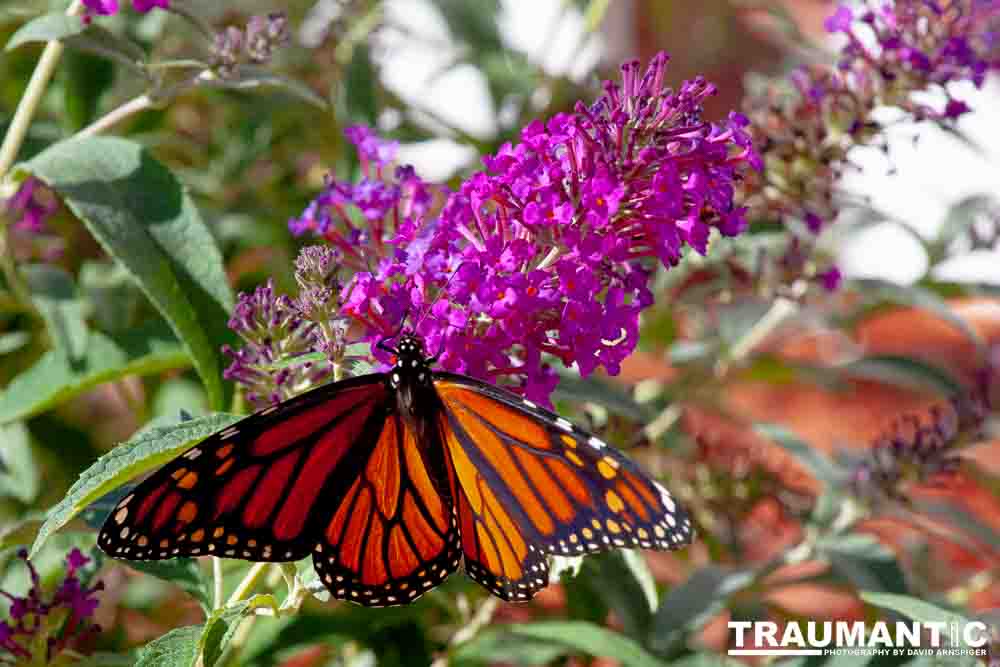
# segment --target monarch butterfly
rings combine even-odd
[[[97,543],[112,557],[136,560],[208,555],[264,562],[297,561],[311,554],[317,575],[335,597],[372,607],[407,604],[446,579],[461,563],[470,577],[503,600],[525,601],[548,584],[548,554],[575,555],[617,547],[675,549],[692,541],[692,522],[665,489],[619,452],[555,414],[509,392],[466,376],[432,370],[419,337],[404,331],[396,348],[377,344],[396,356],[392,370],[332,383],[263,410],[207,438],[154,473],[117,504],[102,527]]]

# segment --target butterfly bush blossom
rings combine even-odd
[[[83,0],[83,4],[85,9],[85,19],[88,19],[94,15],[102,15],[104,16],[117,14],[119,10],[119,0]],[[155,8],[168,9],[170,4],[169,0],[133,0],[133,6],[135,10],[141,13],[146,13]]]
[[[638,341],[638,313],[654,300],[648,285],[654,265],[675,266],[687,246],[704,255],[713,229],[728,237],[746,229],[745,210],[734,204],[734,190],[748,168],[761,166],[747,131],[747,119],[736,113],[719,125],[702,119],[702,103],[716,88],[701,77],[685,82],[676,90],[665,86],[667,56],[660,53],[644,72],[636,61],[623,64],[621,83],[605,82],[603,95],[590,107],[579,102],[573,111],[527,125],[516,142],[483,159],[486,168],[466,179],[455,192],[435,192],[408,166],[392,168],[397,146],[358,126],[346,130],[361,159],[362,177],[355,183],[328,178],[325,188],[300,217],[289,221],[292,233],[321,236],[342,254],[343,264],[356,271],[340,292],[340,314],[352,320],[357,339],[371,344],[391,334],[407,318],[442,367],[503,384],[545,404],[558,379],[546,360],[551,357],[588,375],[601,366],[613,374]],[[444,200],[436,214],[430,213],[436,194]]]
[[[747,100],[746,111],[752,122],[750,130],[766,168],[746,180],[744,194],[751,218],[783,221],[799,232],[789,251],[806,257],[814,237],[836,218],[839,208],[835,199],[837,182],[849,165],[848,152],[856,146],[885,146],[886,123],[908,120],[949,123],[971,110],[952,84],[966,82],[981,87],[988,72],[1000,69],[1000,3],[995,0],[911,0],[896,2],[881,1],[839,6],[824,24],[829,32],[847,37],[836,66],[814,65],[799,67],[785,80],[776,81]],[[876,111],[887,106],[899,111],[891,121]]]
[[[17,554],[29,571],[31,587],[25,596],[16,596],[0,589],[0,596],[9,600],[8,620],[0,621],[0,664],[40,664],[51,665],[68,664],[77,660],[63,652],[99,632],[100,627],[89,622],[100,601],[94,595],[105,588],[101,582],[86,588],[81,579],[81,571],[92,561],[75,548],[66,556],[66,575],[49,600],[44,599],[39,575],[23,549]]]

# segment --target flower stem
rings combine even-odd
[[[240,583],[229,598],[226,604],[228,606],[235,604],[244,598],[248,593],[256,584],[271,563],[255,563],[250,569],[247,575]]]
[[[213,556],[212,560],[214,593],[213,598],[213,609],[218,609],[222,607],[223,603],[223,581],[222,562],[221,558]]]
[[[62,41],[54,40],[48,42],[36,66],[23,95],[20,100],[2,145],[0,145],[0,182],[5,177],[15,161],[26,136],[28,129],[42,99],[64,49]],[[81,0],[74,0],[66,12],[70,17],[79,14],[83,6]]]
[[[75,137],[87,137],[96,135],[101,133],[130,116],[153,107],[155,102],[148,94],[143,94],[116,108],[77,133]]]

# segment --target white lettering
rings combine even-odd
[[[836,642],[837,646],[845,647],[864,646],[864,623],[860,621],[856,621],[851,623],[843,622],[839,622],[836,627],[836,634],[837,638]]]
[[[964,626],[963,631],[963,640],[966,645],[973,648],[978,648],[984,646],[989,640],[989,635],[986,624],[980,621],[971,621]],[[972,635],[975,630],[976,636]]]
[[[763,621],[756,625],[755,639],[758,646],[764,646],[773,648],[777,647],[776,635],[778,627],[775,622],[767,621]]]
[[[736,638],[735,642],[736,646],[742,648],[745,644],[745,631],[751,628],[753,624],[751,621],[729,621],[727,625],[729,629],[736,631]]]
[[[948,626],[944,621],[928,621],[923,624],[930,630],[931,638],[931,647],[938,648],[941,646],[941,632]]]
[[[809,621],[807,627],[808,642],[811,647],[826,647],[831,643],[833,636],[832,624],[829,620],[822,623],[823,630],[822,637],[817,637],[816,629],[819,624],[815,622]]]

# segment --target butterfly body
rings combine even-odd
[[[433,370],[418,338],[405,334],[396,346],[394,365],[388,370],[327,385],[261,411],[204,440],[151,475],[116,505],[98,536],[98,544],[113,557],[137,560],[209,555],[260,561],[288,562],[311,556],[318,576],[335,597],[371,606],[406,604],[443,581],[463,563],[468,575],[504,600],[527,600],[548,583],[548,555],[578,555],[615,547],[675,549],[692,540],[691,522],[663,487],[616,450],[562,418],[504,390],[464,376]]]

